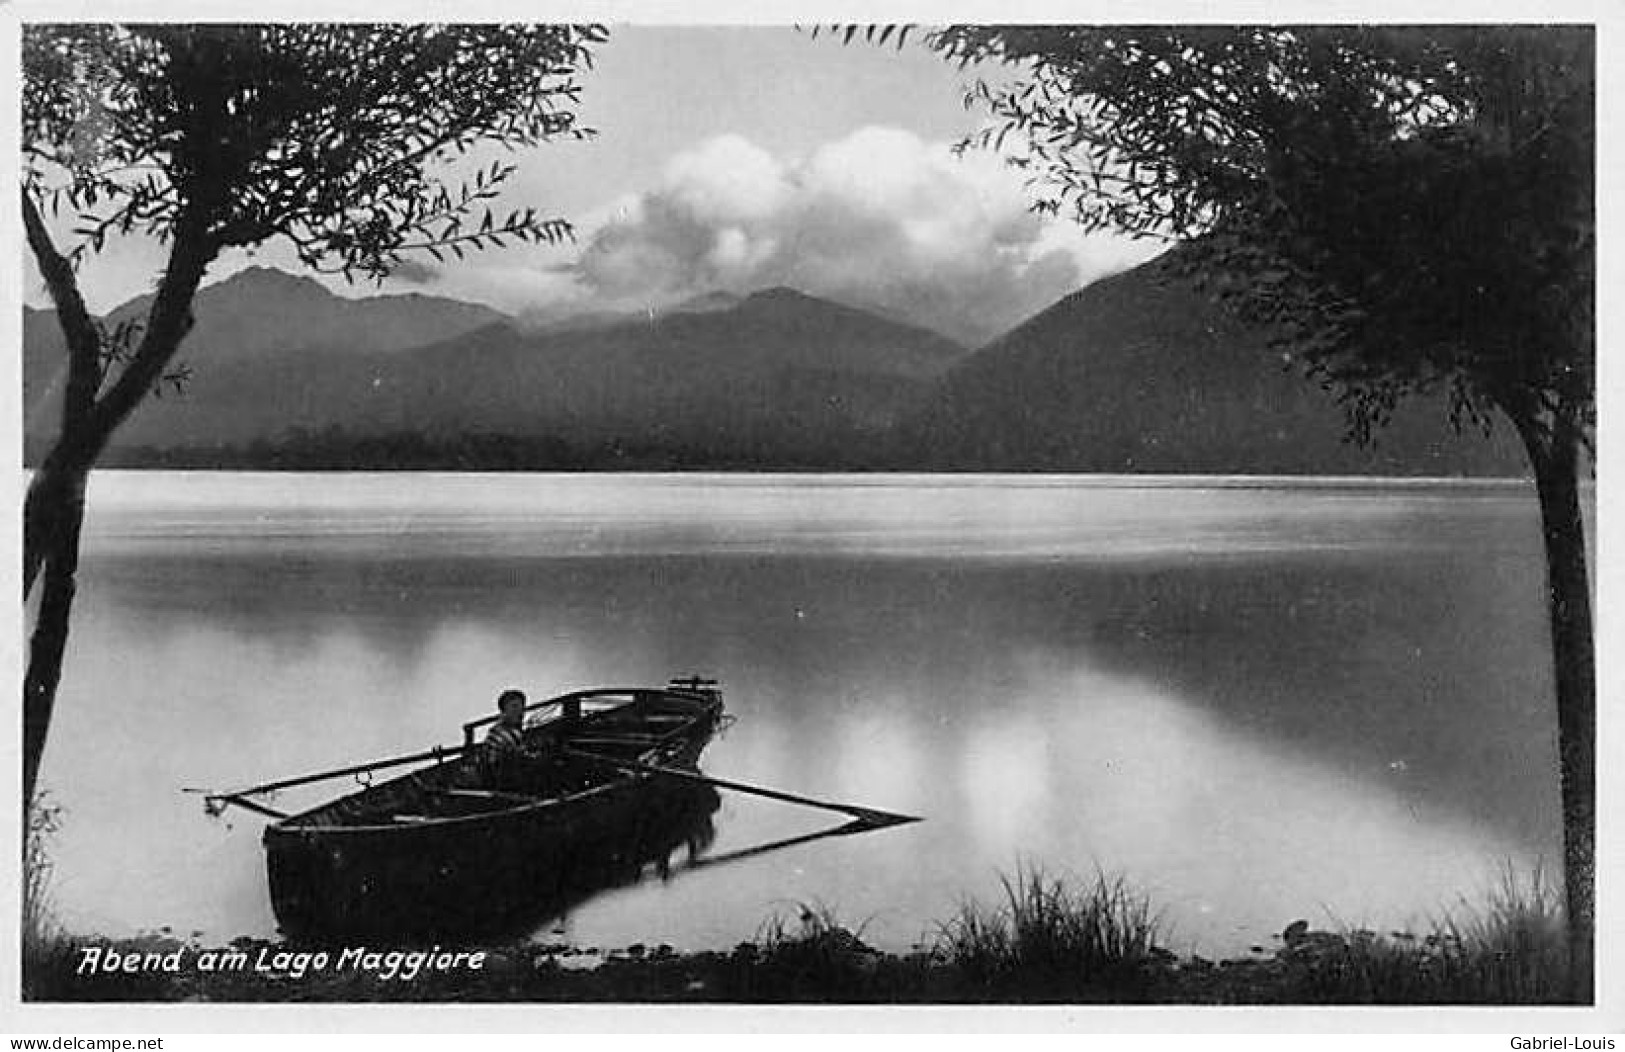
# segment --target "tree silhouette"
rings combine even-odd
[[[87,477],[115,430],[155,387],[185,380],[171,363],[191,324],[191,301],[210,264],[223,252],[282,240],[311,268],[378,280],[409,252],[424,251],[438,259],[519,241],[553,242],[569,236],[569,224],[526,208],[501,214],[491,208],[514,166],[497,161],[458,178],[470,148],[482,142],[517,148],[590,133],[576,126],[577,76],[606,32],[597,26],[283,25],[36,25],[23,28],[22,205],[25,232],[65,336],[68,370],[59,432],[28,488],[24,512],[24,599],[41,583],[24,688],[24,808],[33,797],[68,636]],[[114,236],[134,233],[155,238],[168,252],[146,317],[110,331],[88,312],[76,274]],[[74,217],[72,242],[57,246],[45,213]]]
[[[977,142],[1008,146],[1044,190],[1039,207],[1094,228],[1115,228],[1180,242],[1168,265],[1268,330],[1274,343],[1344,404],[1352,438],[1367,442],[1402,397],[1446,390],[1456,426],[1507,420],[1521,437],[1536,481],[1546,552],[1560,745],[1567,911],[1576,997],[1590,1001],[1593,891],[1595,691],[1590,592],[1578,486],[1594,434],[1594,34],[1588,27],[1207,27],[953,26],[927,36],[927,46],[956,62],[1002,64],[1003,80],[978,80],[966,100],[989,108],[996,122]]]

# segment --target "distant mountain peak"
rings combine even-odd
[[[307,274],[294,273],[272,266],[255,264],[226,276],[201,290],[202,296],[226,294],[245,294],[258,297],[312,297],[336,308],[348,305],[368,309],[408,308],[422,310],[454,310],[479,314],[489,321],[510,318],[505,313],[485,305],[418,290],[396,291],[369,291],[361,295],[341,293]],[[136,302],[149,302],[144,298]]]
[[[212,284],[216,287],[278,286],[290,290],[318,291],[330,295],[334,295],[325,285],[307,275],[291,273],[272,266],[255,264],[233,273]]]
[[[774,302],[800,302],[817,300],[818,298],[789,286],[780,285],[757,290],[753,292],[747,297],[747,301]]]

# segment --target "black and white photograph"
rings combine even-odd
[[[562,9],[188,10],[11,10],[19,210],[7,230],[19,274],[8,295],[22,611],[15,631],[16,931],[7,997],[23,1012],[301,1004],[308,1030],[333,1006],[526,1006],[531,1030],[571,1007],[619,1004],[645,1024],[701,1005],[731,1008],[761,1028],[802,1007],[1008,1011],[1040,1028],[1077,1029],[1129,1007],[1143,1025],[1210,1030],[1221,1005],[1273,1029],[1360,1027],[1358,1011],[1399,1010],[1419,1030],[1473,1009],[1471,1030],[1584,1035],[1621,1031],[1618,866],[1599,626],[1598,247],[1603,16],[1590,8],[1399,21],[1190,7],[1138,24],[1131,8],[927,10]]]

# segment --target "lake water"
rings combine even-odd
[[[235,786],[450,742],[510,684],[539,696],[587,686],[655,683],[694,671],[722,678],[736,723],[705,752],[702,769],[719,776],[924,816],[925,822],[689,868],[680,852],[670,877],[603,894],[537,934],[594,946],[668,942],[683,948],[729,947],[801,903],[824,904],[879,945],[902,949],[926,936],[966,898],[996,898],[1001,874],[1032,864],[1054,874],[1119,873],[1153,898],[1176,951],[1240,952],[1294,921],[1393,924],[1425,917],[1491,885],[1500,867],[1560,860],[1553,705],[1536,503],[1523,484],[994,476],[109,474],[93,478],[79,603],[42,782],[66,811],[56,850],[58,911],[73,930],[121,934],[166,926],[215,938],[273,933],[256,817],[209,818],[182,786]],[[831,815],[726,793],[703,859],[827,828]],[[316,802],[289,792],[279,806]]]

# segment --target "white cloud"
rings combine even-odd
[[[745,293],[776,284],[886,312],[977,345],[1090,281],[1149,258],[1158,246],[1117,237],[1086,234],[1073,223],[1033,214],[1022,175],[988,152],[953,153],[951,148],[894,128],[868,127],[818,148],[805,158],[782,160],[739,135],[718,136],[670,159],[646,191],[613,200],[575,219],[581,240],[575,247],[536,247],[482,254],[441,270],[432,287],[437,293],[484,302],[514,313],[555,317],[583,311],[638,310],[717,290]]]
[[[667,166],[664,189],[675,205],[701,222],[712,223],[750,222],[765,218],[780,210],[791,189],[784,179],[784,171],[771,155],[739,136],[727,135],[707,141],[697,150],[679,155]]]
[[[534,310],[573,311],[591,309],[594,305],[592,295],[564,264],[549,264],[544,258],[521,265],[503,259],[503,253],[487,253],[479,259],[444,268],[432,290],[436,294],[489,305],[500,310],[516,314]]]
[[[741,293],[781,283],[848,302],[879,307],[975,343],[983,341],[1091,279],[1149,257],[1155,247],[1063,229],[1067,224],[1033,215],[1021,177],[992,155],[971,153],[959,158],[945,145],[931,144],[906,131],[871,127],[824,146],[802,162],[783,162],[736,135],[713,139],[671,160],[655,187],[612,211],[589,237],[576,271],[591,299],[655,304],[720,288]]]

